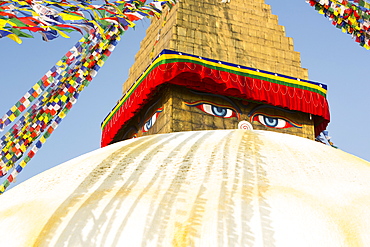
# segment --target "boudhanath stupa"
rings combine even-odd
[[[308,71],[301,67],[300,54],[294,50],[292,39],[285,36],[284,28],[278,24],[278,19],[263,0],[244,1],[240,0],[223,1],[207,0],[202,1],[182,0],[166,13],[163,18],[152,20],[123,88],[123,96],[102,123],[102,148],[69,161],[35,176],[2,195],[0,199],[8,202],[0,204],[0,223],[4,226],[0,246],[276,246],[367,246],[370,241],[370,163],[333,147],[314,140],[326,129],[330,120],[326,84],[308,80]]]

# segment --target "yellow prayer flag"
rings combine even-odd
[[[37,84],[36,84],[32,87],[36,92],[39,88],[40,90],[40,86]]]
[[[17,117],[13,114],[11,114],[8,118],[12,123],[16,118]]]
[[[23,43],[22,42],[22,41],[17,35],[13,34],[8,34],[10,35],[5,36],[11,39],[19,44]]]
[[[66,102],[68,98],[68,97],[64,95],[59,99],[63,102]]]
[[[104,61],[102,60],[100,60],[96,63],[101,67],[104,65]]]
[[[103,48],[107,45],[103,42],[100,42],[99,45],[100,48]]]
[[[19,164],[23,169],[27,164],[23,159]]]
[[[4,26],[8,23],[7,22],[6,20],[0,19],[0,30],[4,30],[6,29],[1,29],[2,27],[6,27]]]
[[[64,117],[65,119],[66,113],[65,115],[64,111],[63,111],[59,113],[59,117],[63,119]]]
[[[12,155],[9,153],[5,155],[5,158],[9,160],[11,159]]]
[[[356,23],[357,21],[355,17],[353,16],[351,16],[347,19],[353,23]]]
[[[61,16],[63,20],[81,20],[85,19],[84,17],[76,15],[69,14],[63,13],[58,13],[59,16]]]
[[[17,107],[15,106],[13,106],[9,109],[13,112],[15,112],[17,109]]]
[[[63,65],[63,61],[59,60],[61,61],[59,61],[55,64],[58,66],[62,66]]]
[[[40,142],[44,144],[46,142],[46,138],[43,136],[41,136],[40,141]]]

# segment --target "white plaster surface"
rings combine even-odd
[[[267,131],[233,130],[184,132],[150,136],[122,142],[95,151],[69,161],[32,178],[0,196],[0,221],[1,229],[0,246],[199,246],[352,246],[370,246],[370,163],[337,149],[299,137]]]

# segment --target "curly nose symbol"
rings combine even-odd
[[[251,130],[253,130],[253,126],[247,121],[240,121],[238,124],[238,129]]]

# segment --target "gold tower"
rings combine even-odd
[[[161,19],[153,20],[142,42],[129,73],[129,77],[123,85],[123,97],[103,122],[102,146],[125,139],[151,134],[199,130],[230,129],[240,128],[276,131],[313,139],[326,127],[330,119],[326,95],[326,88],[324,84],[308,81],[308,71],[301,67],[300,54],[294,50],[292,38],[286,37],[284,27],[279,25],[277,16],[273,15],[270,7],[261,0],[246,1],[240,0],[232,0],[228,3],[222,3],[217,0],[182,0],[171,8],[165,8]]]

